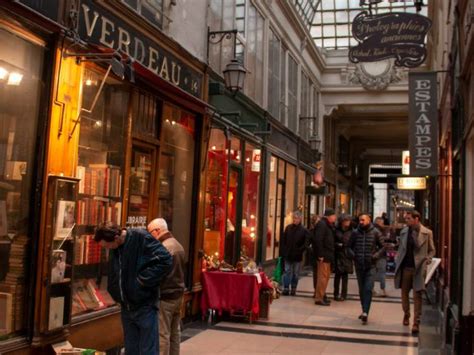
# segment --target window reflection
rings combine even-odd
[[[139,14],[151,23],[161,28],[163,24],[163,0],[120,0],[125,3],[129,6]]]

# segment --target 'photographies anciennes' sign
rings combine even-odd
[[[188,67],[179,59],[150,38],[141,33],[106,9],[101,7],[92,0],[82,0],[81,5],[79,19],[79,27],[78,31],[81,39],[96,44],[122,51],[132,57],[155,74],[179,87],[193,95],[200,98],[202,94],[202,75],[198,72]]]
[[[423,63],[426,58],[427,52],[425,44],[425,38],[432,24],[430,19],[421,15],[409,13],[389,13],[370,16],[368,12],[361,12],[354,20],[352,26],[352,33],[354,37],[358,42],[358,45],[350,48],[349,55],[349,60],[355,63],[364,62],[373,62],[391,58],[395,58],[395,64],[398,66],[403,66],[411,68],[416,67]]]
[[[413,73],[409,73],[409,140],[410,162],[410,175],[415,176],[436,176],[438,173],[438,121],[437,98],[437,81],[436,72],[417,72]]]

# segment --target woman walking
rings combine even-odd
[[[343,301],[347,298],[348,286],[348,275],[353,273],[353,263],[348,252],[348,248],[349,242],[352,232],[351,224],[352,218],[350,215],[342,215],[339,220],[335,235],[335,267],[334,290],[334,299],[337,301]],[[340,286],[342,280],[342,292],[340,295]]]

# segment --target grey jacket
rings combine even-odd
[[[414,254],[415,266],[415,274],[413,287],[415,291],[420,291],[425,289],[425,280],[427,265],[435,255],[435,249],[432,231],[420,224],[420,228],[415,240]],[[409,227],[405,227],[401,232],[400,237],[400,243],[396,260],[395,281],[395,288],[401,288],[402,275],[401,264],[406,254]]]
[[[160,299],[164,300],[177,299],[183,295],[185,287],[184,279],[185,261],[185,254],[184,249],[180,243],[173,236],[170,232],[169,232],[160,237],[160,241],[173,257],[173,262],[171,271],[163,281],[160,287]]]

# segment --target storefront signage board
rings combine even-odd
[[[410,162],[410,175],[415,176],[436,176],[438,173],[438,120],[437,97],[437,76],[435,72],[409,72],[409,140]]]
[[[79,18],[78,32],[81,39],[87,42],[121,51],[134,59],[153,73],[177,86],[196,97],[201,98],[202,94],[202,75],[196,71],[187,66],[179,59],[150,38],[139,32],[130,25],[106,9],[102,7],[95,2],[90,0],[85,0],[81,2]]]
[[[355,46],[350,48],[349,53],[349,58],[352,63],[367,62],[375,62],[391,58],[395,58],[395,65],[411,68],[417,67],[425,61],[427,55],[427,51],[425,43],[425,38],[432,24],[430,19],[421,15],[409,13],[387,13],[375,15],[371,15],[365,11],[356,16],[352,24],[352,32],[353,36],[359,43]]]
[[[397,180],[397,188],[400,190],[425,190],[427,186],[427,182],[425,177],[398,177]]]

